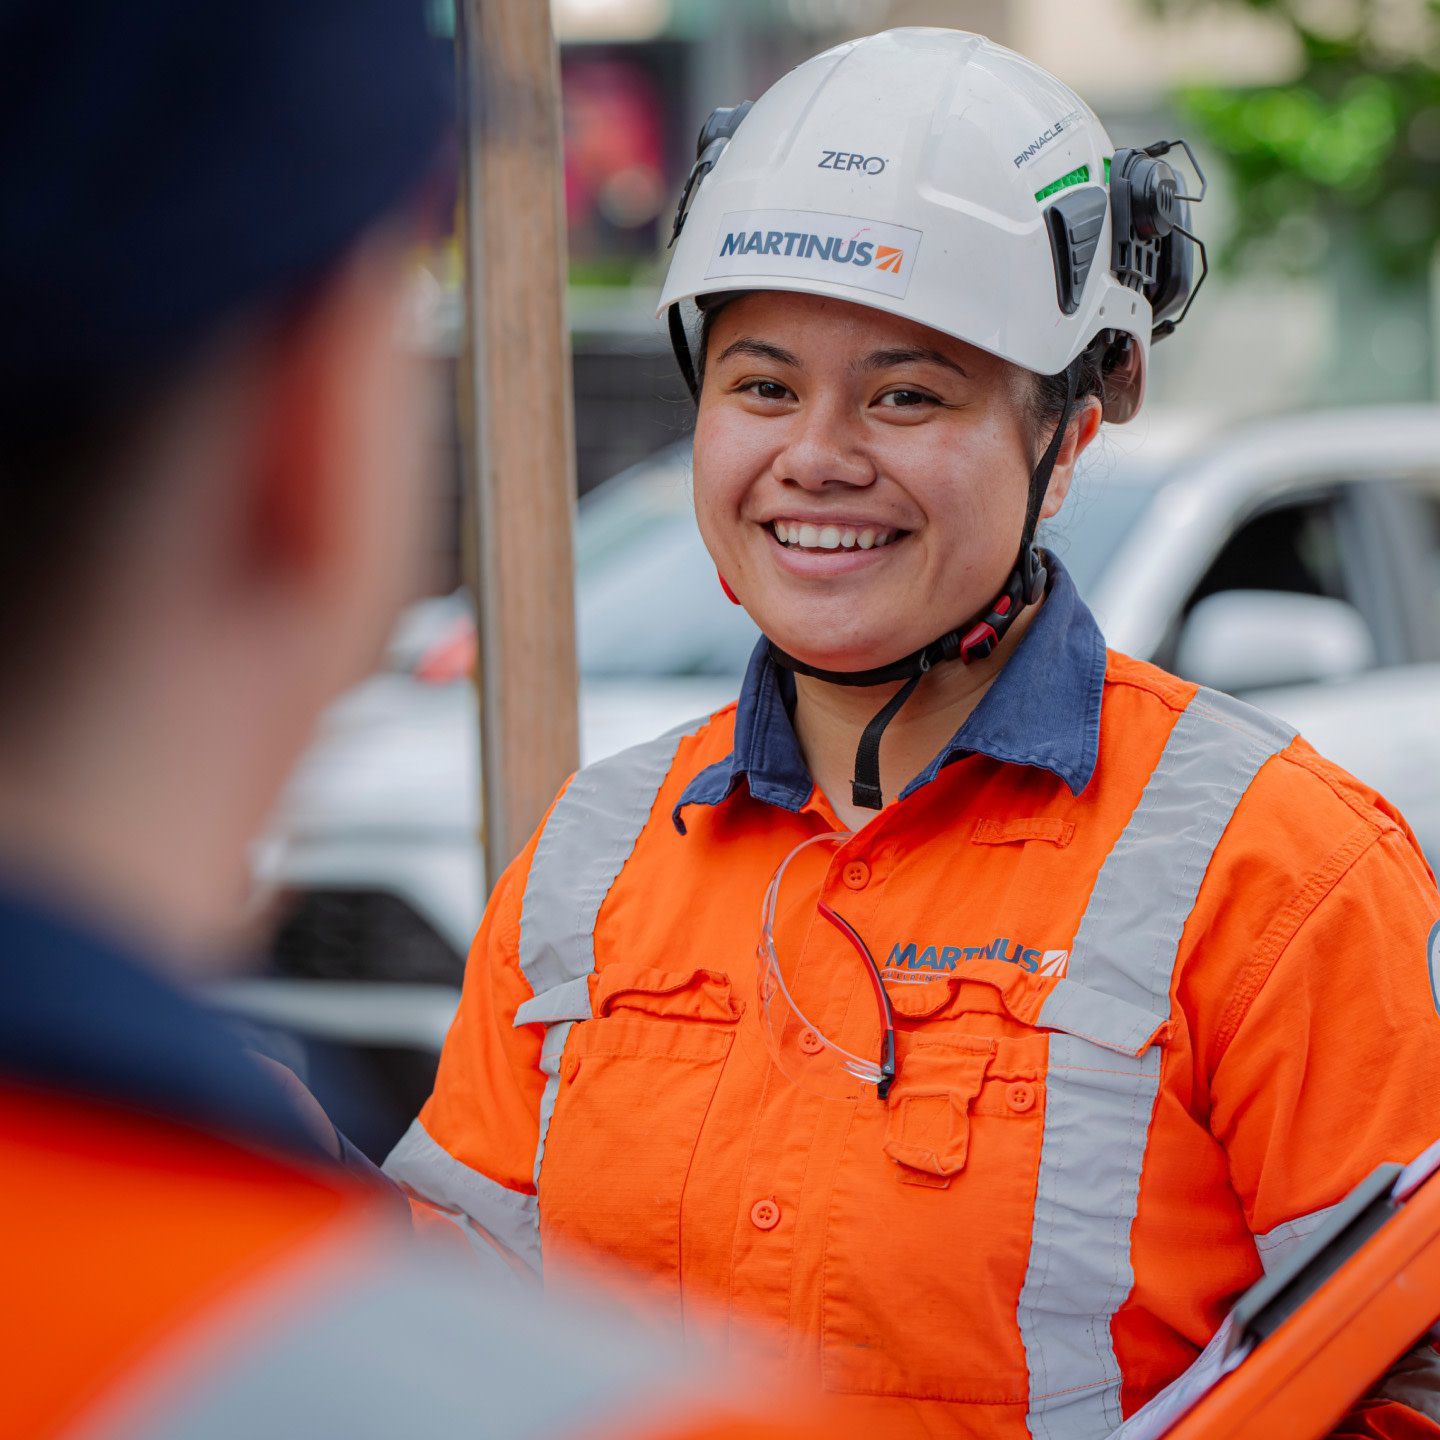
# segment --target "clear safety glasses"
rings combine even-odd
[[[858,1083],[875,1086],[881,1099],[885,1098],[896,1074],[893,1012],[877,966],[863,939],[844,918],[822,900],[815,900],[816,911],[845,938],[848,964],[819,976],[813,970],[806,979],[820,986],[807,1001],[813,1008],[837,994],[862,989],[873,994],[880,1023],[878,1059],[865,1059],[832,1039],[805,1015],[796,998],[796,975],[788,975],[777,951],[775,932],[777,909],[782,914],[782,889],[787,869],[803,851],[820,844],[838,845],[852,836],[841,830],[812,837],[791,851],[778,867],[766,891],[762,911],[759,946],[758,994],[761,1023],[773,1061],[787,1077],[814,1093],[833,1098],[852,1098]]]

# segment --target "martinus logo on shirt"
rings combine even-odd
[[[1068,949],[1041,950],[1009,937],[998,937],[983,945],[940,945],[917,942],[895,943],[882,969],[882,977],[897,983],[923,983],[939,975],[952,972],[961,964],[982,959],[999,960],[1016,965],[1023,970],[1045,976],[1064,977],[1068,963]]]

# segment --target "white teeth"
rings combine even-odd
[[[830,525],[818,526],[814,524],[777,520],[770,523],[773,533],[782,544],[808,549],[834,550],[839,549],[852,550],[858,548],[864,550],[889,544],[898,532],[893,530],[871,527],[859,528]]]

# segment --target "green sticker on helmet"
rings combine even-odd
[[[1087,182],[1090,177],[1089,164],[1083,164],[1043,188],[1035,193],[1036,202],[1042,201],[1063,189],[1075,185]]]

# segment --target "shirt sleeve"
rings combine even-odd
[[[1227,1152],[1231,1179],[1264,1262],[1315,1229],[1326,1211],[1381,1162],[1408,1162],[1440,1135],[1440,1020],[1431,984],[1428,950],[1440,905],[1432,880],[1407,831],[1385,824],[1301,919],[1242,1016],[1212,1075],[1210,1128]]]
[[[432,1222],[441,1216],[459,1228],[487,1269],[540,1273],[540,1251],[534,1169],[545,1076],[539,1066],[544,1026],[513,1026],[515,1012],[533,993],[519,966],[519,927],[525,884],[536,842],[534,838],[496,885],[469,955],[461,1002],[442,1051],[435,1089],[416,1120],[386,1161],[385,1169]]]

